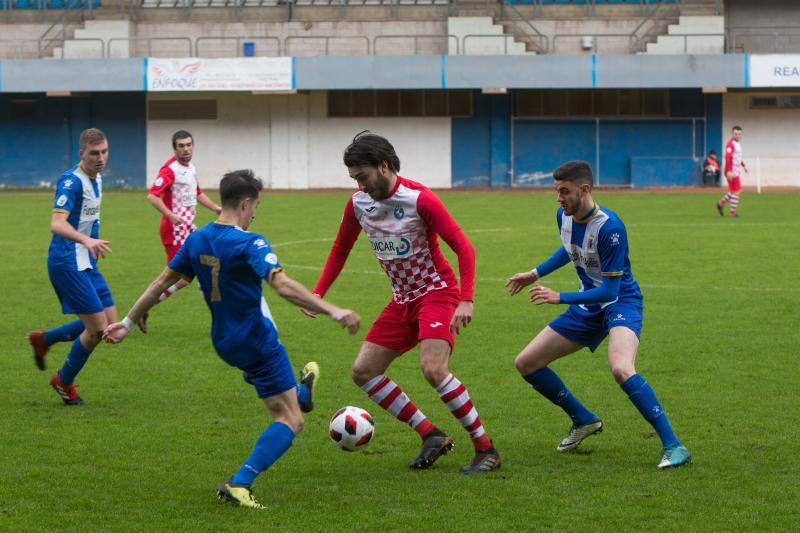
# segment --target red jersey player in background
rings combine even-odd
[[[739,195],[742,189],[741,181],[740,179],[742,171],[748,172],[742,157],[741,140],[743,132],[741,126],[734,126],[732,129],[732,137],[728,142],[725,149],[725,159],[724,174],[728,183],[729,191],[724,197],[717,202],[716,207],[720,216],[724,216],[723,209],[725,203],[730,202],[730,215],[733,217],[738,217],[737,211],[739,200]]]
[[[466,388],[449,370],[449,361],[456,334],[472,320],[475,267],[474,248],[438,197],[422,184],[399,176],[400,162],[392,145],[384,138],[366,131],[357,135],[344,152],[344,162],[359,188],[348,201],[338,233],[314,292],[322,298],[340,273],[359,234],[363,230],[379,263],[390,279],[393,297],[369,330],[352,367],[352,378],[372,400],[398,419],[412,427],[423,440],[421,451],[409,466],[418,469],[429,468],[439,457],[453,449],[453,440],[428,420],[396,383],[384,374],[392,361],[419,344],[421,369],[426,379],[470,436],[475,449],[475,458],[459,471],[463,474],[488,472],[500,466],[500,457],[486,433]],[[438,237],[442,238],[458,256],[461,286],[439,247]]]
[[[188,131],[180,130],[173,134],[172,141],[174,156],[165,162],[160,169],[147,197],[148,201],[162,214],[160,226],[160,236],[166,252],[167,264],[171,261],[190,233],[196,230],[195,221],[197,202],[219,215],[222,209],[202,192],[197,179],[196,168],[191,162],[194,147],[192,135]],[[159,299],[159,303],[187,285],[186,281],[181,279],[162,293]],[[139,327],[146,333],[147,313],[139,321]]]

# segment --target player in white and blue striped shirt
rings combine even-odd
[[[534,304],[569,304],[569,308],[540,332],[517,356],[515,364],[522,377],[545,397],[563,409],[572,421],[572,428],[556,449],[561,452],[575,449],[587,437],[603,430],[603,422],[598,416],[584,407],[549,366],[555,360],[587,347],[593,352],[605,338],[609,336],[608,359],[613,377],[643,417],[652,425],[662,442],[663,452],[659,468],[680,466],[691,461],[691,455],[675,436],[665,412],[647,381],[634,368],[642,325],[643,297],[631,271],[626,228],[617,215],[594,202],[592,195],[593,176],[589,165],[581,161],[570,161],[557,168],[553,174],[560,207],[556,216],[563,244],[550,258],[531,271],[515,274],[505,283],[511,295],[568,263],[572,262],[579,279],[580,291],[560,293],[538,284],[529,290]]]

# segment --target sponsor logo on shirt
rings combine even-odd
[[[371,237],[370,240],[373,251],[378,258],[383,259],[392,259],[405,256],[411,251],[411,241],[405,237],[390,236],[388,237]]]
[[[70,188],[73,182],[73,180],[68,178],[63,183],[63,188],[68,189]]]
[[[253,242],[253,244],[259,249],[261,249],[267,246],[267,244],[265,240],[263,239],[258,239]]]
[[[613,233],[610,237],[612,246],[616,246],[619,245],[620,238],[620,234],[618,233]]]
[[[56,204],[58,207],[62,207],[67,203],[68,199],[66,195],[62,195],[57,199]]]
[[[100,210],[100,206],[84,206],[82,211],[82,215],[85,216],[95,216],[99,214]]]

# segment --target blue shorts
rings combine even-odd
[[[608,334],[611,328],[619,326],[626,327],[634,332],[637,338],[641,336],[643,313],[642,301],[628,299],[615,302],[594,313],[585,311],[576,305],[570,305],[567,311],[563,313],[550,322],[549,327],[567,339],[587,347],[594,352]]]
[[[114,301],[107,283],[97,268],[88,269],[80,271],[68,270],[52,266],[48,262],[48,272],[51,283],[59,299],[64,314],[93,314],[101,312],[106,308],[114,306]]]
[[[280,343],[278,348],[271,354],[245,367],[239,367],[243,372],[243,377],[246,382],[254,386],[259,398],[264,398],[276,395],[296,387],[297,383],[292,366],[289,360],[287,350]]]

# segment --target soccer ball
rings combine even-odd
[[[365,410],[358,407],[348,406],[340,409],[334,413],[330,421],[329,428],[329,434],[332,441],[342,449],[346,451],[358,451],[369,443],[374,434],[374,425],[371,415]]]

